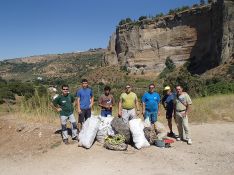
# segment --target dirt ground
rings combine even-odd
[[[171,148],[158,148],[155,146],[138,150],[133,147],[129,146],[127,151],[122,152],[118,152],[107,150],[97,142],[88,150],[77,146],[77,142],[72,142],[68,145],[64,145],[61,140],[58,130],[60,126],[26,123],[17,120],[11,116],[0,117],[0,175],[63,175],[67,174],[92,175],[108,175],[113,174],[117,175],[126,174],[131,175],[142,174],[147,175],[192,174],[234,174],[234,123],[223,123],[191,125],[193,144],[188,146],[185,142],[175,142]]]

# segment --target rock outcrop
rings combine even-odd
[[[148,71],[161,72],[165,66],[164,64],[167,57],[171,58],[177,66],[183,65],[188,59],[191,63],[189,68],[192,73],[200,74],[223,63],[228,62],[232,59],[234,48],[233,36],[234,32],[234,4],[233,0],[219,0],[211,4],[190,9],[176,14],[150,20],[148,19],[134,23],[129,23],[124,25],[118,26],[115,33],[111,37],[107,51],[104,57],[105,64],[126,66],[130,72],[136,72]]]

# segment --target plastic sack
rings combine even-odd
[[[100,121],[97,117],[93,116],[91,116],[91,117],[87,119],[84,123],[80,133],[79,134],[79,146],[82,146],[86,148],[90,148],[92,145],[96,136],[100,123]]]
[[[149,118],[146,118],[144,121],[144,126],[147,127],[151,127],[151,123]]]
[[[105,138],[108,136],[114,136],[115,132],[114,134],[114,131],[111,126],[111,123],[114,117],[110,116],[106,117],[99,116],[98,118],[100,121],[100,123],[96,137],[97,141],[101,143],[104,143],[105,142]]]
[[[111,123],[111,125],[115,133],[120,134],[125,136],[125,143],[131,143],[131,133],[129,127],[126,123],[123,122],[122,118],[116,117],[115,116]]]
[[[144,124],[142,120],[140,119],[133,119],[129,121],[130,130],[132,134],[133,139],[133,143],[134,142],[137,149],[141,149],[141,148],[150,146],[149,142],[146,140],[143,129],[144,129]]]

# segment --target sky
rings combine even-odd
[[[0,0],[0,60],[37,55],[48,54],[64,53],[81,51],[85,51],[91,48],[106,48],[110,37],[113,32],[115,32],[116,27],[121,19],[129,18],[137,20],[141,16],[154,16],[161,12],[166,13],[171,9],[185,5],[190,5],[201,2],[198,0]]]

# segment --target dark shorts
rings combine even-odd
[[[173,115],[173,111],[166,111],[166,119],[172,119]]]
[[[112,115],[112,111],[110,110],[103,110],[102,108],[101,112],[101,116],[106,117],[109,115]]]
[[[91,118],[91,109],[81,109],[81,113],[79,115],[79,123],[84,123],[90,116]]]

